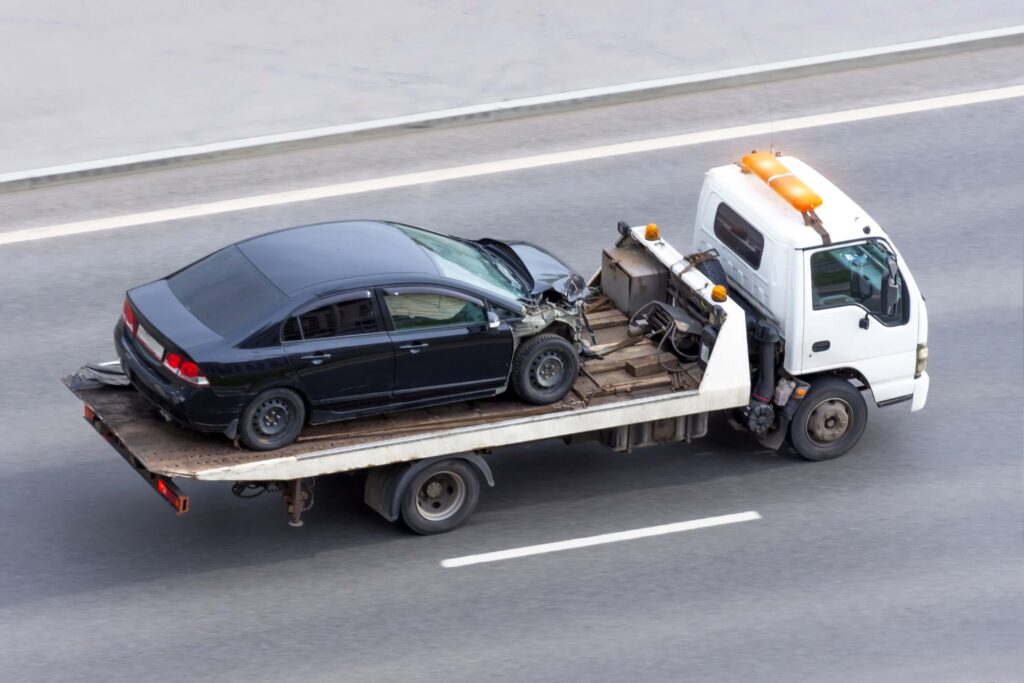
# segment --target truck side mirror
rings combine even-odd
[[[884,280],[881,295],[881,306],[886,316],[890,316],[895,313],[897,301],[899,294],[898,269],[896,259],[892,254],[887,257],[888,275]]]

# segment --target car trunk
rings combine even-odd
[[[164,350],[171,350],[191,355],[198,346],[221,339],[218,335],[203,324],[180,302],[170,289],[166,280],[160,280],[129,290],[128,297],[136,316],[140,331],[135,336],[133,340],[137,348],[145,346],[142,350],[150,352],[150,359],[162,360]]]

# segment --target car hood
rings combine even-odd
[[[532,295],[537,296],[550,291],[555,292],[571,302],[583,298],[588,290],[585,280],[560,259],[541,247],[525,241],[501,241],[490,239],[482,239],[480,244],[500,258],[517,272],[530,288]]]

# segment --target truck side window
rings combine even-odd
[[[759,268],[761,262],[764,246],[764,240],[763,235],[726,204],[721,202],[718,207],[714,221],[714,233],[719,239],[741,258],[755,269]]]
[[[904,323],[904,290],[902,277],[898,275],[898,293],[894,312],[888,316],[883,309],[881,299],[883,280],[887,275],[887,253],[876,243],[869,242],[815,252],[810,259],[813,309],[818,310],[853,305],[861,306],[887,325]]]
[[[344,335],[375,331],[378,328],[370,298],[358,298],[329,304],[287,319],[282,331],[282,342],[334,337]]]

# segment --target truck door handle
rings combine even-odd
[[[812,343],[812,351],[817,352],[822,352],[828,350],[830,347],[830,340],[823,340]]]
[[[423,349],[427,348],[429,344],[425,342],[421,342],[417,341],[409,344],[400,345],[400,349],[404,350],[408,350],[413,354],[417,353]]]
[[[314,365],[318,365],[322,364],[324,360],[330,359],[331,355],[332,354],[319,352],[311,355],[302,356],[300,359],[310,361]]]

